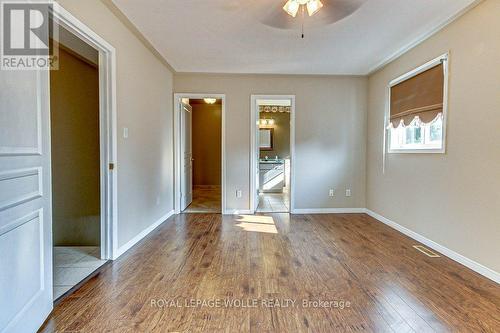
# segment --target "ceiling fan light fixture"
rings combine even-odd
[[[309,16],[312,16],[318,12],[323,6],[322,2],[319,0],[309,0],[307,4],[307,9]]]
[[[323,7],[323,3],[319,0],[288,0],[284,6],[283,8],[285,12],[286,12],[291,16],[295,18],[300,8],[303,6],[307,7],[308,15],[312,16],[316,13]]]
[[[300,6],[300,4],[298,1],[294,0],[288,0],[286,4],[284,5],[283,10],[293,17],[296,17],[297,14]]]

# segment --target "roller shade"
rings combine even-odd
[[[435,119],[439,113],[443,113],[444,79],[444,68],[442,62],[436,66],[425,71],[409,79],[391,87],[390,121],[394,127],[398,127],[402,119],[406,126],[410,124],[413,119],[418,116],[422,122],[428,123]]]

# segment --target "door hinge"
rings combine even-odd
[[[109,163],[109,170],[114,170],[115,168],[115,164],[113,163]]]

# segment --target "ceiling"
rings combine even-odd
[[[316,74],[365,75],[376,69],[431,34],[478,1],[470,0],[323,0],[328,11],[334,11],[337,7],[341,13],[335,22],[327,21],[320,16],[305,17],[305,39],[300,39],[300,19],[291,20],[281,9],[286,0],[113,0],[116,5],[141,32],[177,72],[218,73]],[[341,7],[350,2],[358,3],[352,10],[346,11]],[[273,23],[286,20],[287,25]]]

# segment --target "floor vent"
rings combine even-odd
[[[422,245],[414,245],[413,247],[417,250],[421,252],[429,257],[434,258],[438,258],[441,256],[436,253]]]

